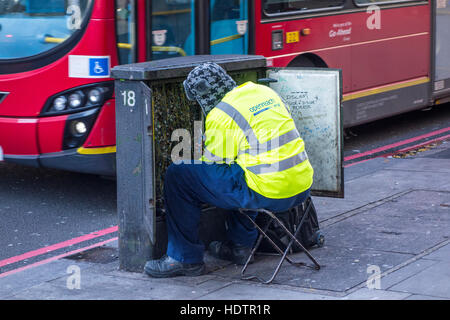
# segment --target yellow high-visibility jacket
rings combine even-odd
[[[248,187],[267,198],[279,199],[292,197],[310,188],[313,181],[313,169],[308,159],[305,149],[305,145],[286,106],[276,92],[266,86],[256,84],[252,82],[247,82],[227,93],[220,103],[207,115],[205,123],[205,145],[202,160],[208,162],[225,163],[229,164],[236,163],[242,167]]]

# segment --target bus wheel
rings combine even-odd
[[[309,54],[305,54],[298,56],[291,61],[287,66],[288,67],[301,67],[322,68],[328,68],[327,64],[318,56],[313,54],[307,53]]]

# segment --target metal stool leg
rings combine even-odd
[[[315,265],[317,270],[319,270],[320,266],[313,256],[310,253],[300,242],[296,237],[301,228],[302,225],[306,216],[307,212],[305,212],[304,217],[303,217],[301,222],[297,228],[294,235],[290,232],[280,220],[272,213],[270,213],[274,220],[277,221],[286,233],[290,236],[291,240],[289,245],[288,246],[289,250],[295,240],[302,250],[314,264]]]
[[[251,218],[246,215],[253,223],[255,227],[259,230],[260,234],[255,245],[244,266],[241,272],[241,280],[249,280],[256,279],[264,284],[268,284],[272,282],[278,273],[284,260],[286,260],[290,263],[296,265],[306,265],[303,263],[297,263],[291,260],[287,255],[290,248],[288,248],[284,251],[278,247],[266,233],[267,229],[273,222],[272,218],[265,227],[263,231]],[[264,280],[255,275],[245,276],[245,272],[252,257],[257,250],[264,237],[268,240],[277,251],[282,255],[282,259],[281,259],[272,276],[268,280]]]
[[[243,213],[255,226],[260,232],[260,233],[254,246],[242,270],[241,271],[241,278],[244,280],[251,280],[256,278],[260,281],[265,282],[259,278],[255,276],[252,276],[244,277],[245,272],[252,258],[256,252],[264,237],[265,233],[273,221],[269,220],[263,230],[258,226],[254,222],[249,216],[244,213]]]
[[[248,280],[256,279],[265,284],[269,284],[274,280],[280,269],[285,259],[286,260],[293,265],[300,266],[300,265],[304,266],[305,264],[301,262],[293,262],[287,255],[295,241],[315,265],[315,269],[319,271],[320,266],[314,258],[309,252],[296,238],[309,212],[309,205],[303,215],[293,235],[285,226],[272,212],[264,209],[259,209],[258,211],[266,214],[271,218],[267,224],[263,229],[241,209],[240,212],[248,218],[258,230],[260,234],[255,245],[244,266],[241,272],[241,279]],[[268,280],[264,280],[255,275],[244,277],[244,275],[249,263],[256,252],[264,237],[271,243],[271,244],[282,256],[273,274]],[[285,250],[280,249],[266,233],[269,227],[275,220],[289,236],[291,240]]]

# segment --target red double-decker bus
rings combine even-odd
[[[450,48],[447,32],[450,28],[450,0],[415,1],[406,0],[139,0],[0,0],[0,152],[6,161],[36,166],[107,175],[115,174],[115,100],[110,70],[115,65],[197,54],[255,54],[267,56],[269,66],[336,68],[342,69],[344,94],[344,126],[349,127],[407,111],[447,101],[450,96]]]
[[[256,20],[255,33],[269,36],[255,38],[256,53],[269,57],[268,64],[275,66],[304,66],[342,69],[344,98],[343,110],[344,126],[348,127],[427,106],[436,102],[441,103],[448,99],[450,86],[450,49],[448,32],[450,25],[450,4],[448,0],[429,1],[387,0],[335,0],[313,1],[265,0],[255,3]]]

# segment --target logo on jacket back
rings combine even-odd
[[[254,117],[255,116],[273,107],[277,107],[281,105],[279,104],[275,104],[274,106],[274,102],[275,102],[273,98],[270,99],[249,108],[249,111],[253,113]]]

